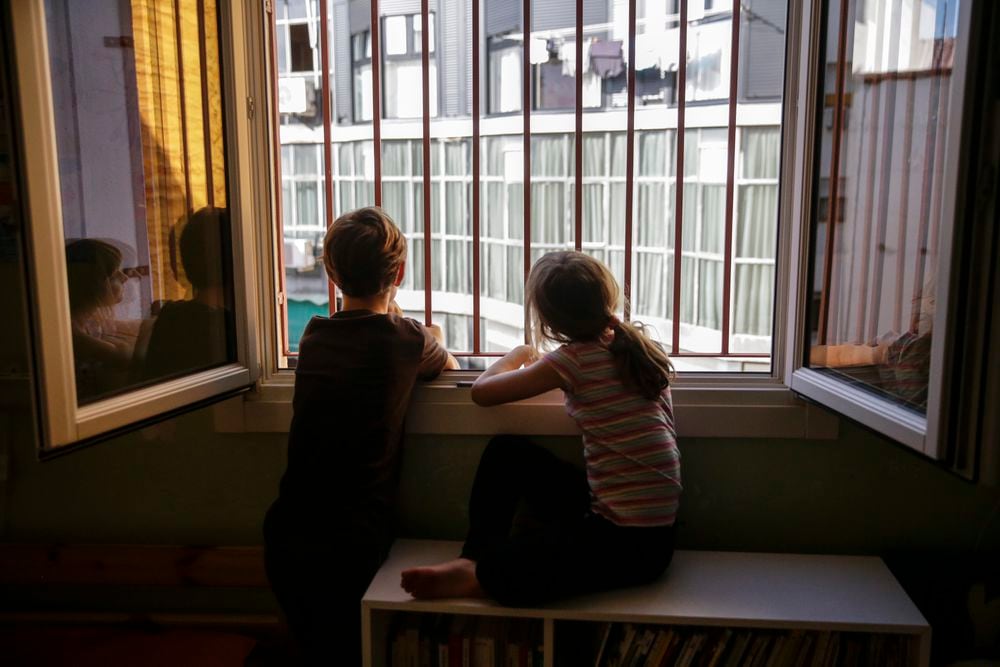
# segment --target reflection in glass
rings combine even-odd
[[[46,10],[53,100],[60,171],[67,274],[78,402],[84,404],[171,377],[235,360],[231,316],[232,288],[228,218],[216,220],[213,235],[184,234],[193,211],[207,206],[217,211],[226,206],[226,183],[216,5],[210,0],[182,0],[167,4],[145,0],[74,3],[46,0]],[[219,315],[210,322],[181,316],[174,327],[183,333],[184,355],[154,361],[149,355],[164,313],[187,313],[179,305],[206,301],[208,297]],[[210,287],[188,259],[193,253],[201,254],[203,266],[211,267]]]
[[[926,408],[938,261],[937,240],[948,202],[942,202],[944,156],[949,138],[947,108],[953,94],[952,71],[959,1],[955,0],[925,0],[919,3],[848,3],[843,9],[848,32],[844,54],[831,51],[823,93],[832,104],[823,127],[814,252],[811,365],[923,414]],[[828,43],[837,44],[841,15],[832,13],[828,20]]]

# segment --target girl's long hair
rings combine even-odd
[[[75,314],[88,314],[103,308],[109,308],[115,304],[108,303],[107,282],[121,266],[123,255],[121,250],[107,241],[94,238],[83,238],[69,241],[66,246],[67,276],[71,312]]]
[[[620,374],[626,384],[634,388],[647,398],[656,399],[673,378],[673,367],[662,347],[648,336],[643,325],[637,322],[621,322],[615,315],[619,301],[619,288],[614,276],[603,264],[589,255],[579,252],[565,251],[548,253],[537,261],[530,272],[526,287],[526,300],[529,316],[529,343],[537,349],[543,338],[559,343],[600,341],[609,328],[614,334],[609,346]]]

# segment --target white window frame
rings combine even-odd
[[[896,402],[848,384],[836,378],[809,368],[805,364],[806,303],[808,284],[805,262],[811,245],[810,230],[813,151],[818,147],[813,145],[818,63],[800,67],[800,90],[804,91],[805,100],[800,109],[796,136],[804,138],[803,149],[797,157],[804,164],[797,174],[810,175],[795,186],[803,196],[793,203],[797,232],[792,248],[801,260],[799,273],[793,277],[792,292],[798,298],[789,303],[788,321],[794,323],[796,334],[786,352],[787,385],[800,394],[827,406],[851,419],[934,459],[944,459],[948,434],[946,423],[947,400],[942,393],[949,372],[948,361],[955,339],[954,322],[949,322],[954,293],[952,265],[954,242],[959,219],[956,195],[960,168],[945,169],[943,175],[942,217],[938,274],[944,278],[937,283],[926,417],[921,416]],[[949,118],[962,119],[967,93],[965,85],[971,36],[972,0],[960,2],[957,35],[962,36],[955,51],[953,78],[961,87],[961,94],[953,95],[949,102]],[[963,127],[960,119],[948,126],[944,164],[960,165]],[[824,28],[815,19],[811,26],[811,44],[819,44],[819,31]],[[803,40],[803,51],[815,60],[817,48]],[[819,1],[813,3],[819,13]]]
[[[257,310],[259,269],[254,248],[257,241],[256,221],[262,219],[259,193],[264,191],[252,166],[268,158],[261,145],[263,122],[255,115],[251,82],[261,74],[248,56],[247,40],[254,14],[253,3],[218,3],[221,18],[220,49],[225,100],[228,200],[232,225],[237,362],[131,391],[83,406],[77,404],[55,128],[44,0],[12,0],[11,9],[19,107],[23,136],[23,169],[29,227],[29,250],[35,331],[42,335],[37,336],[37,391],[40,404],[41,456],[60,453],[70,445],[96,440],[119,431],[251,387],[258,378],[260,365]]]

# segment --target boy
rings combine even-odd
[[[447,368],[458,368],[457,362],[439,343],[440,332],[401,316],[392,298],[404,275],[406,241],[392,220],[380,208],[368,207],[342,215],[328,230],[324,243],[324,263],[329,277],[343,292],[343,309],[330,317],[313,317],[300,340],[286,470],[278,494],[264,521],[265,559],[268,577],[301,652],[310,664],[360,665],[360,598],[386,557],[394,535],[394,510],[404,417],[416,379],[431,379]]]

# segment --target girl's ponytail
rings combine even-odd
[[[673,376],[673,367],[662,347],[648,336],[642,323],[621,322],[613,316],[609,324],[614,336],[609,347],[622,378],[647,398],[651,400],[656,399],[668,385]]]
[[[673,376],[673,367],[663,349],[647,335],[641,323],[622,323],[614,314],[620,299],[618,284],[609,269],[596,259],[582,252],[563,251],[547,253],[537,260],[531,270],[525,288],[526,305],[530,323],[528,330],[530,344],[537,345],[544,339],[559,343],[590,341],[604,342],[609,327],[615,335],[609,346],[619,373],[624,382],[652,401],[668,386]]]

